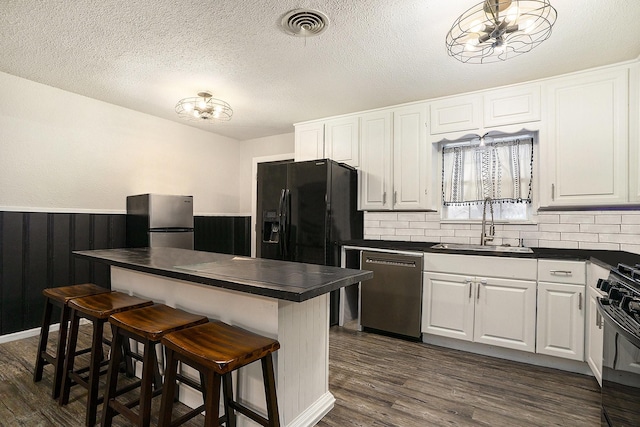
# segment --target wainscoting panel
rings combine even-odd
[[[125,216],[105,214],[76,214],[17,212],[0,212],[0,257],[2,268],[0,275],[0,335],[7,334],[40,326],[43,306],[42,290],[47,287],[62,286],[79,283],[92,282],[104,287],[110,287],[110,279],[108,266],[74,258],[71,252],[77,250],[115,248],[124,246],[125,236]]]

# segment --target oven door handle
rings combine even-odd
[[[613,326],[615,332],[620,334],[638,348],[640,348],[640,336],[631,331],[624,325],[620,323],[605,309],[599,296],[597,299],[597,307],[600,314],[604,322],[606,322]]]

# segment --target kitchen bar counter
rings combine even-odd
[[[273,355],[281,425],[291,427],[313,426],[333,407],[335,399],[328,388],[329,332],[329,292],[372,277],[373,273],[366,271],[243,257],[171,248],[140,248],[136,249],[116,249],[73,252],[78,257],[111,265],[111,288],[223,321],[278,340],[282,347]],[[264,394],[260,364],[254,363],[242,369],[238,374],[235,388],[241,400],[266,415]],[[180,400],[193,408],[202,403],[201,395],[181,385]],[[258,424],[239,414],[237,426],[253,426]]]
[[[301,302],[372,277],[372,273],[367,271],[255,258],[173,248],[136,248],[132,249],[116,249],[81,251],[73,252],[76,256],[136,271],[222,288],[289,301]]]

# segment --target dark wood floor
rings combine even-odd
[[[332,328],[330,336],[330,389],[336,398],[336,406],[318,425],[322,427],[336,426],[399,426],[406,427],[445,426],[490,426],[494,427],[557,426],[600,427],[600,399],[599,388],[595,378],[571,373],[488,357],[342,328]]]
[[[336,398],[336,406],[318,425],[322,427],[381,426],[423,427],[428,426],[567,426],[596,427],[600,425],[598,386],[594,378],[446,349],[343,328],[333,327],[330,334],[330,389]],[[60,408],[50,397],[51,369],[46,367],[43,380],[35,385],[31,380],[37,342],[37,336],[0,345],[0,426],[84,426],[84,405],[86,393],[81,389],[73,390],[71,404]],[[113,425],[120,426],[129,425],[117,416]],[[203,425],[201,418],[188,425]]]

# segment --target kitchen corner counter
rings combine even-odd
[[[405,251],[412,251],[432,253],[439,253],[501,257],[532,258],[539,259],[543,258],[550,259],[578,260],[589,261],[593,262],[607,269],[614,267],[620,262],[630,265],[640,263],[640,255],[633,253],[622,251],[594,250],[580,249],[545,248],[531,248],[533,253],[490,252],[484,251],[460,250],[434,249],[430,247],[439,243],[437,242],[418,242],[396,241],[368,240],[352,240],[340,242],[344,246],[381,249]]]
[[[355,283],[372,278],[373,274],[368,271],[255,258],[173,248],[133,248],[80,251],[74,251],[75,256],[118,267],[155,275],[282,300],[297,302],[305,301]]]

